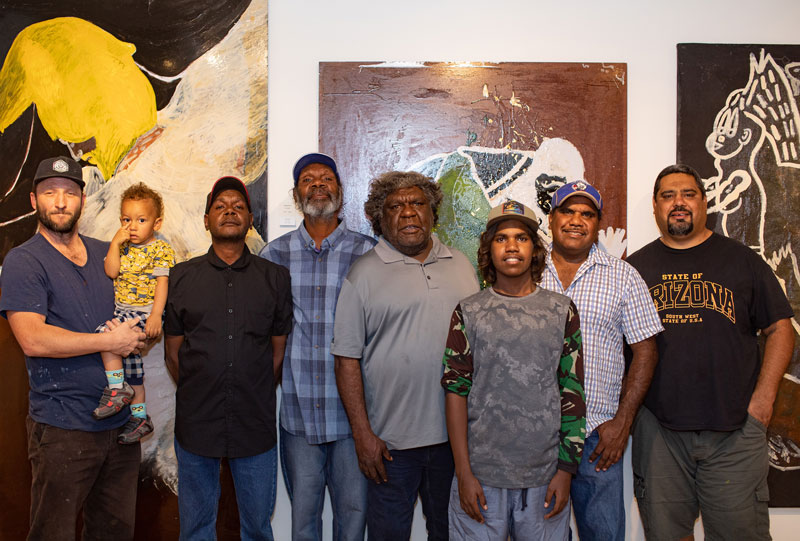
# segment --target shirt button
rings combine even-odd
[[[233,363],[231,362],[229,362],[228,365],[230,367],[232,367]]]
[[[233,309],[229,308],[228,311],[228,313],[232,313],[233,311]]]
[[[318,408],[321,406],[319,404],[315,404],[315,407]]]
[[[319,320],[319,315],[315,316],[315,319],[318,320]]]
[[[430,274],[429,276],[428,274],[427,279],[430,280],[431,278]]]
[[[314,379],[319,380],[319,376],[318,375],[314,377],[316,378]]]
[[[322,288],[320,286],[317,286],[317,291],[318,291]]]
[[[228,285],[228,287],[232,287],[233,284],[229,282]]]
[[[228,339],[231,340],[233,338],[232,335],[228,335]]]
[[[321,346],[318,345],[315,345],[314,348],[317,349]]]

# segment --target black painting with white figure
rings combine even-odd
[[[754,250],[769,264],[787,295],[795,313],[792,323],[800,343],[800,218],[797,212],[800,200],[800,45],[752,45],[678,44],[678,121],[677,160],[697,168],[705,183],[708,197],[709,223],[715,231],[740,241]],[[800,506],[800,494],[793,488],[800,479],[800,347],[796,346],[790,365],[782,381],[769,430],[770,462],[770,505],[775,506]]]

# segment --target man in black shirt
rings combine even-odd
[[[766,432],[778,386],[792,354],[794,335],[790,320],[793,312],[772,270],[758,254],[735,240],[714,233],[706,227],[707,201],[700,176],[689,166],[677,165],[665,168],[657,177],[653,195],[654,216],[662,236],[627,258],[645,279],[666,331],[656,337],[659,359],[647,396],[634,424],[632,452],[634,488],[647,539],[690,539],[699,510],[702,515],[705,536],[709,539],[769,539]],[[758,346],[758,332],[765,337],[763,355]]]
[[[178,461],[179,505],[182,538],[214,539],[219,490],[220,457],[227,457],[233,476],[239,509],[242,539],[273,539],[270,520],[274,507],[277,466],[276,453],[276,406],[275,387],[292,321],[292,302],[288,270],[250,253],[244,240],[253,220],[248,192],[241,180],[224,176],[216,182],[208,196],[204,221],[213,243],[207,254],[176,265],[170,275],[165,322],[165,358],[168,369],[177,383],[175,429],[175,450]]]

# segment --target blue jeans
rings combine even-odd
[[[589,458],[599,442],[599,435],[595,429],[585,440],[582,460],[577,473],[572,480],[570,496],[575,514],[580,541],[604,541],[625,540],[625,512],[623,498],[623,462],[619,461],[605,471],[595,472],[597,460],[590,464]]]
[[[448,541],[448,506],[454,470],[453,458],[449,443],[445,443],[406,450],[391,450],[392,461],[383,460],[389,482],[378,484],[368,481],[368,492],[367,531],[369,539],[377,541],[406,541],[410,538],[415,502],[419,493],[426,524],[429,541]]]
[[[322,539],[322,516],[326,484],[329,490],[333,512],[333,541],[363,540],[366,521],[367,493],[367,478],[360,472],[353,439],[349,438],[316,445],[309,444],[304,436],[293,435],[280,427],[280,455],[284,481],[292,506],[292,541],[302,540],[317,541]]]
[[[180,540],[216,540],[216,523],[220,486],[220,458],[197,455],[183,449],[175,438],[174,444],[178,465],[178,498],[180,522]],[[275,505],[277,466],[277,452],[274,447],[268,451],[254,456],[228,459],[234,483],[240,519],[240,533],[242,541],[259,540],[273,541],[273,535],[270,522]]]

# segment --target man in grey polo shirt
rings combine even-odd
[[[432,233],[443,191],[431,179],[415,172],[389,172],[374,180],[364,209],[380,239],[377,245],[354,263],[343,284],[337,305],[331,351],[335,355],[337,383],[352,429],[360,469],[369,478],[367,524],[370,539],[405,540],[410,536],[414,505],[418,493],[427,522],[429,540],[448,539],[447,508],[454,467],[444,417],[444,394],[439,384],[442,372],[441,359],[448,331],[449,317],[459,300],[479,290],[475,272],[465,255],[441,243]]]

